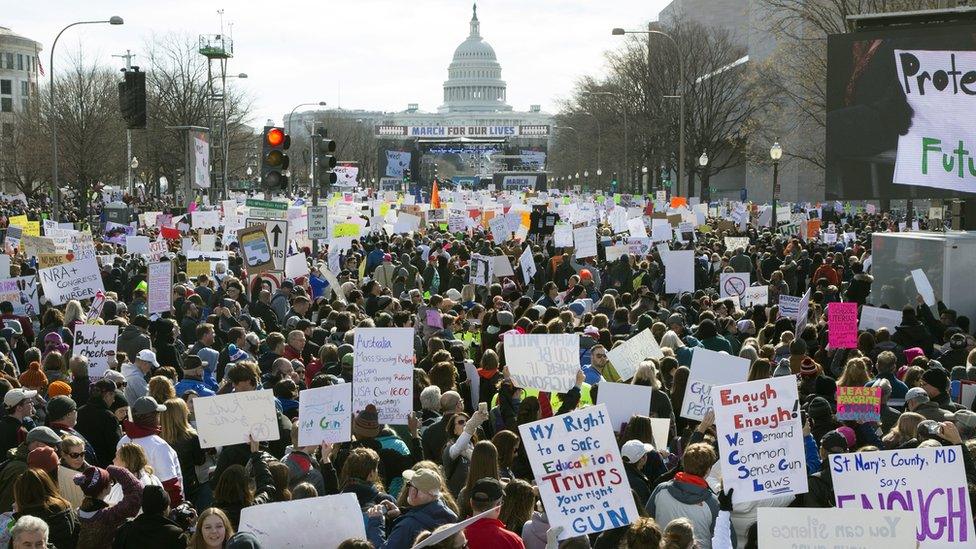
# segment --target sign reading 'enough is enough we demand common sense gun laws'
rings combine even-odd
[[[355,332],[354,347],[353,394],[353,413],[357,413],[370,404],[375,405],[379,418],[379,423],[405,425],[413,407],[413,366],[414,362],[413,339],[414,330],[410,328],[357,328]]]
[[[566,392],[574,386],[576,374],[580,369],[579,352],[579,336],[575,334],[541,334],[521,335],[511,334],[504,337],[504,345],[505,355],[511,377],[518,387],[537,389],[541,391]]]
[[[837,508],[852,510],[858,509],[871,510],[877,509],[913,511],[917,516],[916,538],[922,549],[972,547],[976,544],[971,507],[961,446],[944,446],[936,448],[910,448],[886,451],[864,452],[831,455],[823,467],[829,467],[833,482]]]
[[[604,403],[519,426],[520,433],[551,527],[563,526],[560,539],[604,531],[628,525],[638,518],[637,509],[610,422],[610,417]]]

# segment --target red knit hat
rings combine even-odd
[[[48,446],[40,446],[29,452],[27,459],[27,464],[29,468],[39,469],[48,472],[56,472],[60,463],[58,455],[52,447]]]
[[[88,497],[97,498],[107,489],[110,483],[110,479],[108,471],[99,467],[92,466],[88,468],[81,474],[77,475],[73,478],[73,482],[80,487],[84,494]]]

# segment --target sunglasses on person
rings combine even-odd
[[[466,424],[466,420],[464,419],[460,419],[455,422],[456,427],[457,426],[462,426]]]
[[[65,455],[71,458],[76,459],[83,457],[86,454],[82,451],[83,452],[65,452]]]

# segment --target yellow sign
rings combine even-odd
[[[187,276],[190,278],[195,278],[201,275],[209,275],[211,272],[211,265],[209,260],[187,260]]]
[[[337,223],[334,228],[334,237],[351,237],[358,238],[361,233],[361,226],[356,223]]]
[[[21,227],[25,227],[28,223],[28,219],[26,215],[19,215],[17,216],[13,216],[9,218],[9,225]]]
[[[38,255],[39,267],[43,269],[60,265],[70,262],[70,260],[66,254],[60,254],[42,253]]]
[[[381,217],[385,217],[388,213],[390,209],[391,205],[388,203],[383,203],[382,205],[381,203],[379,210],[379,214]]]

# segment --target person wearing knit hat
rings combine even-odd
[[[965,407],[952,401],[950,397],[950,378],[948,373],[942,367],[932,367],[930,363],[930,367],[924,371],[921,377],[921,386],[928,395],[930,400],[938,405],[940,408],[949,412],[965,409]]]
[[[88,463],[96,463],[96,454],[93,446],[76,428],[78,416],[77,406],[74,400],[68,396],[61,395],[53,398],[47,403],[46,410],[47,414],[46,421],[48,426],[61,438],[68,436],[73,436],[83,441],[85,445],[85,458]]]
[[[60,462],[57,451],[53,448],[49,446],[40,446],[28,452],[27,465],[30,468],[39,469],[45,471],[53,479],[57,479],[58,469]]]
[[[72,392],[71,385],[63,381],[59,380],[51,383],[48,387],[47,394],[49,399],[59,396],[71,396]]]
[[[816,377],[819,373],[819,369],[817,363],[810,358],[806,357],[801,361],[799,374],[804,377]]]
[[[22,386],[40,392],[46,390],[48,383],[47,377],[41,370],[41,366],[39,362],[35,361],[30,363],[28,370],[22,373],[18,379]]]
[[[359,440],[371,438],[375,438],[380,434],[381,428],[378,419],[378,413],[376,407],[372,404],[368,404],[365,408],[357,414],[353,422],[352,429],[352,434]]]
[[[133,474],[123,467],[111,465],[106,469],[92,466],[74,477],[73,481],[86,496],[78,512],[80,525],[78,536],[78,547],[112,547],[117,531],[128,519],[133,518],[138,514],[141,505],[143,488],[141,483]],[[108,504],[104,499],[110,492],[113,480],[122,486],[123,497],[121,501],[113,505]]]

